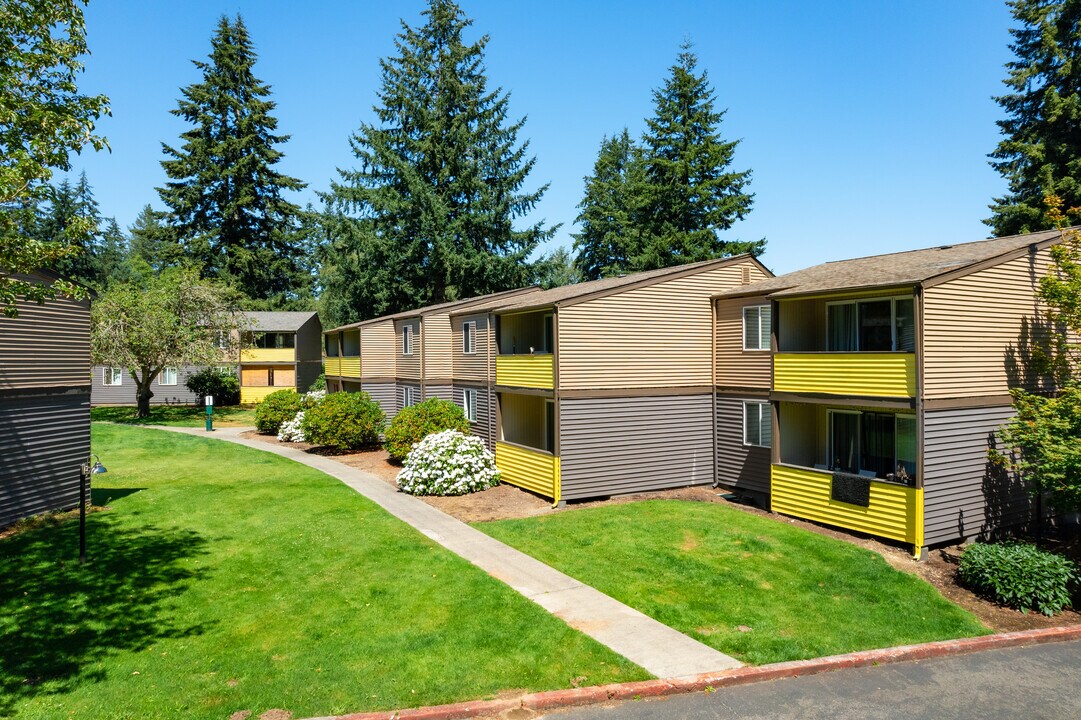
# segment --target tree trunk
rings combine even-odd
[[[137,412],[136,417],[141,418],[149,417],[150,413],[150,401],[154,394],[150,389],[151,379],[141,381],[137,381]]]

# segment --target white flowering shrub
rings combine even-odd
[[[323,401],[326,397],[327,393],[325,389],[316,389],[305,393],[302,397],[302,403],[305,408],[313,407]]]
[[[301,409],[293,419],[281,424],[277,437],[279,441],[288,442],[306,442],[306,436],[303,429],[303,422],[305,411]]]
[[[404,460],[403,469],[397,476],[397,485],[401,491],[415,495],[460,495],[483,490],[499,484],[500,474],[496,466],[494,456],[486,448],[480,438],[451,429],[429,435],[415,445]]]

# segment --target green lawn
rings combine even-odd
[[[120,425],[95,424],[92,445],[109,471],[94,477],[93,500],[110,508],[89,516],[89,564],[77,565],[77,521],[39,527],[0,541],[0,715],[22,718],[224,718],[239,710],[287,709],[300,717],[455,701],[491,695],[507,689],[568,688],[580,676],[591,684],[647,678],[645,672],[574,630],[465,561],[439,547],[332,478],[279,457],[218,441]]]
[[[205,423],[205,408],[187,405],[160,405],[151,407],[151,415],[146,418],[136,418],[136,407],[108,406],[91,408],[91,420],[136,425],[155,425],[197,427],[203,427]],[[214,408],[213,418],[215,427],[255,426],[254,406],[222,406]]]
[[[811,658],[853,651],[990,633],[970,614],[944,599],[936,590],[918,578],[893,569],[877,554],[773,520],[717,504],[659,500],[568,511],[545,517],[477,524],[478,528],[714,648],[752,664]]]

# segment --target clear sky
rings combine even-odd
[[[726,114],[720,130],[726,139],[741,139],[733,169],[753,169],[754,210],[730,232],[731,239],[768,239],[764,262],[778,274],[828,260],[984,238],[988,203],[1006,187],[985,157],[997,144],[1000,110],[991,97],[1002,92],[1011,20],[1004,2],[989,0],[688,1],[593,0],[514,2],[495,0],[459,0],[474,25],[468,41],[488,33],[487,69],[491,81],[511,92],[511,114],[528,117],[522,136],[538,160],[528,186],[551,184],[534,217],[563,225],[552,245],[571,245],[576,209],[602,137],[626,128],[639,136],[652,109],[651,90],[661,85],[684,39],[691,39]],[[371,121],[379,82],[378,60],[391,54],[401,20],[419,26],[424,0],[334,2],[283,0],[191,0],[184,2],[92,0],[86,12],[90,51],[81,85],[84,92],[108,94],[113,114],[99,123],[113,151],[74,157],[75,171],[85,170],[104,214],[128,227],[144,204],[162,207],[154,188],[163,183],[161,142],[175,145],[185,126],[171,114],[181,88],[201,79],[190,60],[206,58],[218,16],[242,14],[259,54],[255,75],[271,85],[281,132],[290,134],[279,169],[310,184],[293,199],[302,204],[327,187],[339,167],[354,167],[347,140],[363,121]]]

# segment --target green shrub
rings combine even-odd
[[[302,429],[308,442],[316,445],[327,446],[337,450],[355,450],[378,443],[379,436],[385,428],[385,413],[367,393],[338,392],[327,395],[322,401],[305,410],[302,422]]]
[[[258,404],[255,411],[256,427],[259,432],[267,434],[277,434],[282,424],[293,419],[302,408],[302,398],[294,390],[288,389],[273,392],[266,396],[262,402]]]
[[[961,556],[959,571],[960,580],[975,591],[983,593],[1006,605],[1023,611],[1036,610],[1050,616],[1070,605],[1071,584],[1077,579],[1077,567],[1067,558],[1042,550],[1031,544],[1009,542],[998,544],[975,544],[965,548]]]
[[[308,392],[315,391],[325,391],[327,388],[325,377],[325,374],[320,374],[312,383],[310,387],[308,388]]]
[[[238,405],[240,398],[240,384],[235,370],[212,367],[207,367],[197,373],[189,375],[185,383],[188,390],[198,396],[200,406],[205,405],[205,398],[208,394],[213,397],[215,406]]]
[[[404,468],[398,475],[396,481],[400,490],[413,495],[461,495],[486,489],[499,484],[500,472],[496,466],[494,456],[488,451],[480,438],[453,430],[449,430],[429,435],[419,442],[408,455],[404,463]]]
[[[431,434],[447,430],[456,430],[465,434],[469,434],[470,426],[461,407],[455,403],[437,398],[431,398],[423,402],[403,409],[395,417],[386,432],[385,447],[392,459],[403,461],[415,444]]]

